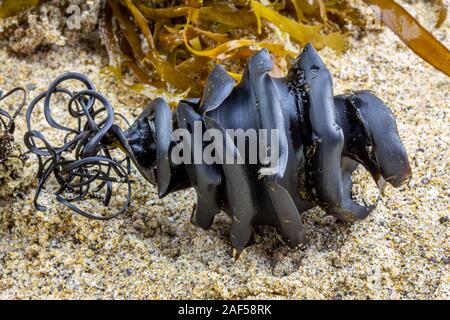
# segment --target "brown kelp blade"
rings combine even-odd
[[[392,0],[364,0],[365,2],[379,7],[382,21],[412,50],[423,59],[448,76],[450,76],[450,53],[448,49],[428,32],[425,28],[420,25],[417,20],[413,17],[402,7]]]
[[[18,14],[24,11],[32,8],[36,6],[40,3],[41,0],[2,0],[4,1],[0,1],[0,19],[10,17]]]
[[[296,53],[288,45],[288,37],[299,45],[311,42],[318,48],[330,47],[341,53],[345,48],[345,41],[348,35],[346,26],[351,25],[362,26],[366,20],[362,16],[355,20],[355,10],[344,1],[330,3],[322,0],[317,5],[307,5],[300,0],[293,3],[274,1],[267,7],[257,1],[246,1],[238,5],[234,1],[218,2],[214,0],[196,1],[172,1],[162,0],[157,3],[139,0],[108,0],[103,2],[101,30],[110,56],[111,69],[119,80],[125,71],[132,71],[142,85],[151,90],[155,88],[171,95],[183,96],[200,96],[208,73],[216,62],[223,64],[228,72],[238,79],[243,70],[247,58],[261,48],[268,48],[275,57],[277,69],[284,68],[286,57],[295,57]],[[298,22],[292,18],[295,9],[302,18]],[[276,28],[277,32],[272,32],[272,28]]]
[[[257,18],[258,27],[258,31],[261,32],[261,18],[262,18],[274,24],[282,31],[290,35],[291,39],[300,44],[304,45],[311,42],[316,47],[321,49],[326,46],[330,47],[338,52],[343,52],[345,49],[345,43],[346,35],[341,32],[333,32],[325,35],[320,32],[322,25],[316,25],[312,26],[301,23],[282,15],[269,7],[264,5],[257,1],[251,1],[251,6]]]
[[[446,3],[445,0],[436,0],[436,2],[439,8],[438,15],[438,19],[435,26],[438,28],[444,23],[447,17],[448,8]]]

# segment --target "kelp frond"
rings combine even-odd
[[[381,12],[381,19],[407,46],[423,59],[450,77],[450,52],[445,46],[434,37],[412,16],[402,7],[395,2],[390,0],[363,0],[368,3],[379,7]],[[446,15],[446,11],[445,7],[441,7],[440,12],[439,19]],[[443,23],[438,20],[438,24]]]
[[[135,77],[139,84],[128,84],[130,88],[136,89],[150,95],[163,94],[170,101],[186,95],[199,96],[202,92],[205,80],[214,63],[221,63],[234,78],[239,79],[247,58],[262,48],[268,48],[274,57],[275,72],[283,73],[287,60],[294,56],[299,48],[310,42],[318,49],[329,47],[339,53],[345,51],[347,37],[356,31],[365,31],[368,18],[352,5],[357,1],[339,0],[178,0],[104,0],[101,15],[101,31],[110,59],[110,70],[118,80],[123,81],[125,72],[130,71]],[[418,55],[445,74],[450,75],[450,51],[420,25],[418,21],[393,0],[360,0],[379,9],[382,21],[409,47]],[[3,0],[0,4],[0,18],[10,16],[36,6],[43,0]],[[437,16],[436,27],[442,26],[447,16],[447,8],[444,0],[434,0]]]
[[[38,6],[41,1],[42,0],[4,0],[0,1],[0,19],[9,17],[14,16],[25,11],[35,7]]]
[[[345,50],[346,38],[349,33],[347,26],[351,24],[363,26],[365,21],[363,16],[343,1],[320,1],[312,4],[295,0],[270,2],[266,1],[219,1],[215,0],[193,1],[160,1],[128,0],[107,0],[102,15],[102,32],[113,68],[120,77],[125,69],[129,70],[146,86],[182,95],[189,92],[190,96],[199,96],[202,92],[205,78],[215,62],[223,64],[231,75],[238,79],[247,58],[262,48],[267,48],[274,56],[277,69],[282,71],[284,58],[295,56],[299,48],[309,42],[313,43],[317,48],[330,47],[341,53]],[[299,46],[294,46],[291,41]]]

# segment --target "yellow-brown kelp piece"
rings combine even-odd
[[[438,19],[436,23],[436,28],[439,28],[445,21],[447,17],[447,11],[448,11],[446,2],[443,0],[436,0],[439,9],[438,12]]]
[[[273,2],[267,7],[256,1],[239,2],[235,1],[160,1],[156,4],[137,0],[123,0],[115,1],[107,0],[102,13],[102,32],[110,57],[111,69],[116,77],[121,80],[124,71],[129,70],[135,75],[140,83],[151,88],[167,91],[170,95],[197,96],[202,92],[206,77],[213,67],[213,63],[222,63],[229,73],[237,76],[243,71],[246,60],[261,48],[269,49],[273,55],[277,70],[284,70],[286,58],[295,56],[295,49],[289,45],[289,38],[301,46],[311,41],[318,49],[328,46],[341,53],[345,48],[345,39],[348,33],[346,28],[348,24],[362,26],[364,17],[356,14],[356,10],[345,2],[331,3],[321,1],[317,4],[306,5],[300,1]]]
[[[448,76],[450,76],[450,53],[448,49],[428,32],[423,26],[402,7],[392,0],[364,0],[365,2],[379,7],[381,12],[381,19],[407,46],[423,59]]]
[[[9,17],[14,16],[24,11],[32,8],[37,6],[42,1],[40,0],[2,0],[4,1],[0,1],[0,19]]]
[[[320,25],[314,25],[314,26],[302,24],[282,15],[276,11],[256,1],[251,1],[252,9],[253,9],[258,20],[258,31],[261,32],[261,18],[262,18],[274,24],[282,31],[288,33],[293,40],[301,45],[311,42],[316,47],[320,49],[326,46],[330,47],[338,52],[343,52],[345,49],[345,35],[341,32],[335,32],[324,35],[320,33],[322,26]]]

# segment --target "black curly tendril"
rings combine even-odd
[[[34,203],[37,209],[43,211],[46,207],[38,203],[38,199],[52,173],[60,187],[55,194],[58,201],[77,213],[86,217],[99,220],[105,220],[113,218],[125,212],[128,208],[131,196],[131,182],[129,177],[130,163],[128,156],[121,160],[114,159],[111,154],[107,143],[109,131],[113,125],[115,114],[113,109],[106,97],[97,91],[91,81],[83,75],[76,73],[67,73],[52,82],[47,91],[42,93],[31,102],[26,113],[26,119],[28,132],[24,135],[24,142],[29,151],[37,156],[39,165],[37,174],[38,186],[34,199]],[[105,191],[102,199],[103,205],[108,206],[113,196],[113,183],[125,183],[128,189],[126,198],[120,209],[109,215],[105,216],[89,213],[77,207],[75,203],[87,198],[92,193],[99,197],[100,192]],[[60,131],[63,137],[63,146],[53,146],[41,131],[32,128],[32,116],[36,106],[43,100],[43,109],[46,120],[51,127]],[[67,95],[70,99],[67,106],[70,116],[77,120],[77,124],[75,128],[68,127],[61,124],[52,116],[52,97],[57,93]],[[71,80],[77,80],[87,88],[79,92],[73,92],[60,86],[65,82]],[[73,159],[68,158],[73,154]],[[126,121],[124,117],[117,115]],[[122,165],[126,162],[126,168]]]

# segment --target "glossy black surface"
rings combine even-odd
[[[271,225],[277,228],[288,246],[296,247],[306,242],[301,214],[317,205],[344,222],[365,218],[377,205],[361,205],[353,200],[351,175],[359,164],[364,165],[381,189],[386,181],[397,187],[410,177],[411,171],[406,152],[399,137],[394,116],[388,107],[369,91],[357,91],[351,94],[334,96],[331,74],[313,47],[309,44],[294,62],[286,78],[272,78],[269,74],[272,64],[268,50],[262,50],[250,58],[242,79],[238,85],[219,65],[210,73],[202,99],[183,99],[173,113],[163,99],[155,99],[125,132],[107,119],[98,127],[91,121],[84,131],[76,131],[83,143],[78,162],[92,153],[102,157],[109,157],[108,153],[98,155],[107,146],[119,145],[147,180],[158,187],[158,195],[162,197],[181,189],[193,187],[197,194],[197,203],[191,218],[192,223],[204,229],[210,229],[216,215],[223,210],[231,216],[230,239],[233,246],[239,252],[248,245],[255,225]],[[223,158],[217,163],[175,164],[170,154],[184,142],[172,138],[174,131],[179,128],[187,129],[192,137],[196,120],[201,124],[202,130],[215,129],[222,134],[220,139],[212,139],[214,146],[227,150],[234,160],[234,164],[226,164]],[[226,129],[278,129],[278,162],[271,169],[264,163],[249,164],[249,157],[248,143],[240,150],[234,138],[227,133]],[[68,94],[84,108],[83,116],[93,112],[93,99],[100,100],[107,111],[111,109],[101,96],[93,94],[88,79],[81,79],[89,89],[86,94]],[[42,157],[63,151],[48,147],[44,150],[38,149],[28,142],[29,149]],[[203,150],[210,144],[191,140],[190,149]],[[49,91],[36,99],[44,99],[47,107],[50,92],[60,89],[53,83]],[[50,124],[62,130],[68,130],[53,123],[49,110],[44,110]],[[271,140],[269,135],[267,147],[274,151]],[[28,119],[33,108],[33,102],[28,113]],[[57,158],[53,166],[60,165]],[[67,169],[63,172],[76,173]]]

